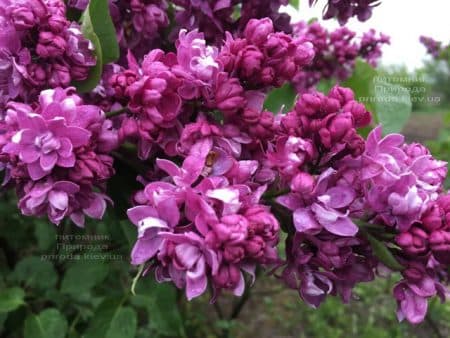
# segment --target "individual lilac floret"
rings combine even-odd
[[[428,307],[428,299],[437,295],[440,297],[441,301],[445,301],[446,295],[448,293],[445,288],[437,279],[433,274],[429,275],[430,271],[427,272],[427,269],[419,264],[412,263],[407,269],[402,272],[403,280],[396,285],[393,291],[394,297],[397,301],[398,306],[397,317],[399,321],[406,319],[413,324],[417,324],[423,321],[426,315]]]
[[[354,201],[356,197],[356,193],[351,186],[343,185],[334,185],[336,178],[332,177],[336,174],[334,170],[330,168],[315,179],[313,186],[309,187],[312,182],[307,182],[308,191],[304,188],[305,183],[300,180],[310,179],[304,174],[300,174],[301,178],[297,177],[293,182],[292,188],[301,191],[278,197],[277,202],[293,211],[293,222],[297,232],[309,234],[315,234],[319,233],[324,229],[335,235],[342,236],[354,236],[358,231],[358,229],[349,216],[348,208]]]
[[[217,48],[211,46],[207,46],[203,34],[196,31],[187,32],[181,29],[176,45],[177,49],[177,57],[178,65],[174,67],[174,72],[181,77],[185,79],[183,84],[178,91],[184,99],[188,99],[199,98],[202,91],[209,90],[218,72],[220,67],[217,61],[218,52]]]

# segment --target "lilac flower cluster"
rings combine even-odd
[[[237,33],[243,31],[249,21],[253,19],[270,18],[276,31],[283,31],[287,33],[291,33],[290,18],[288,14],[278,12],[281,5],[288,5],[288,0],[248,0],[244,1],[232,0],[221,0],[217,1],[201,0],[197,1],[175,0],[173,2],[177,7],[175,17],[178,24],[178,29],[175,33],[180,29],[192,30],[197,29],[204,33],[207,41],[217,44],[221,44],[225,36],[225,32]],[[240,16],[236,19],[235,12],[239,7],[240,11]]]
[[[69,21],[65,15],[66,9],[63,0],[32,0],[27,2],[16,0],[2,0],[0,8],[0,94],[4,100],[15,99],[27,102],[34,100],[41,90],[46,88],[67,87],[74,80],[81,81],[88,77],[89,68],[96,64],[92,43],[83,36],[77,23]]]
[[[245,182],[258,163],[238,163],[232,173],[218,172],[222,169],[218,163],[213,169],[218,174],[206,176],[204,171],[213,150],[213,142],[207,137],[194,145],[180,168],[170,160],[156,159],[156,165],[170,176],[147,184],[144,190],[137,193],[134,198],[138,206],[128,210],[129,219],[138,227],[138,239],[132,251],[132,264],[142,264],[154,258],[153,264],[158,282],[171,281],[178,287],[185,288],[188,300],[205,293],[209,279],[214,291],[214,299],[222,289],[231,291],[239,297],[243,294],[245,287],[243,272],[247,272],[254,277],[256,264],[266,265],[278,262],[276,246],[279,235],[279,224],[267,207],[258,203],[265,187],[254,190],[239,181]]]
[[[181,127],[194,118],[196,112],[191,109],[195,105],[202,111],[220,110],[230,125],[219,133],[236,139],[238,143],[248,143],[252,140],[242,135],[243,131],[260,136],[270,137],[273,121],[273,114],[262,111],[265,90],[275,86],[280,86],[289,81],[312,59],[314,53],[310,42],[301,42],[284,33],[274,32],[272,22],[268,18],[259,20],[251,19],[244,31],[244,38],[234,39],[230,34],[221,51],[211,46],[207,46],[203,34],[196,31],[189,32],[181,31],[177,44],[177,54],[165,53],[161,50],[154,50],[147,55],[140,66],[131,54],[128,57],[129,68],[110,77],[109,85],[116,91],[115,99],[120,100],[129,108],[129,114],[123,118],[119,134],[121,140],[137,141],[140,158],[144,159],[149,157],[153,145],[162,146],[165,152],[172,156],[185,150],[176,148],[176,140],[186,132]]]
[[[419,40],[423,44],[426,49],[428,54],[429,54],[434,58],[439,58],[440,54],[449,46],[443,46],[442,42],[436,40],[431,37],[423,36],[421,36]]]
[[[222,46],[226,31],[235,34],[241,34],[251,19],[270,18],[276,31],[292,32],[289,14],[279,12],[280,6],[288,4],[288,0],[264,1],[257,1],[221,0],[217,1],[203,0],[196,1],[176,0],[171,1],[161,0],[109,0],[109,9],[116,28],[117,38],[124,51],[130,49],[139,60],[152,49],[166,47],[164,43],[168,44],[170,40],[176,40],[181,30],[196,31],[203,33],[207,42]],[[80,10],[86,9],[88,0],[68,0],[68,6]],[[174,25],[169,28],[169,13],[173,13],[174,19]],[[240,16],[236,17],[235,13],[239,8]]]
[[[176,43],[176,53],[153,50],[140,62],[129,52],[128,66],[112,73],[106,86],[114,91],[113,99],[127,111],[117,117],[119,140],[137,144],[139,159],[156,161],[156,166],[139,179],[146,187],[134,195],[134,207],[128,210],[129,219],[138,227],[138,239],[132,252],[132,262],[154,272],[158,281],[171,281],[191,299],[204,293],[209,282],[214,293],[213,300],[222,290],[241,295],[246,285],[245,273],[253,275],[256,266],[273,267],[289,287],[298,289],[302,300],[316,307],[329,295],[337,295],[348,302],[357,283],[372,281],[384,264],[372,249],[374,239],[398,250],[392,252],[404,277],[395,289],[394,295],[399,301],[399,319],[405,318],[414,323],[423,319],[425,307],[415,311],[415,301],[426,302],[429,297],[442,294],[443,264],[425,265],[423,278],[432,278],[435,287],[433,292],[414,289],[410,269],[423,259],[411,254],[422,217],[440,199],[446,164],[433,159],[425,148],[416,144],[406,145],[400,135],[391,135],[381,140],[381,128],[373,130],[366,142],[356,130],[371,123],[371,114],[355,99],[351,90],[339,87],[333,88],[328,95],[313,91],[302,95],[291,112],[276,115],[263,109],[263,103],[269,90],[295,80],[309,65],[314,55],[313,45],[303,34],[297,38],[275,31],[269,18],[248,21],[241,38],[228,34],[222,48],[207,44],[204,33],[182,30]],[[428,260],[438,261],[447,255],[446,230],[433,235],[438,253],[430,252]],[[377,57],[378,51],[372,30],[361,39],[356,55],[364,50],[368,57]],[[279,219],[288,233],[285,262],[279,258],[276,251],[280,228]],[[337,45],[351,46],[352,34],[344,30],[331,36]]]
[[[74,93],[74,88],[58,89],[41,91],[38,102],[32,106],[22,103],[12,101],[8,103],[5,117],[0,126],[2,133],[0,145],[0,159],[6,169],[5,183],[16,186],[19,201],[18,205],[24,215],[35,216],[47,215],[52,223],[59,224],[65,217],[69,217],[76,225],[83,226],[85,216],[101,219],[106,209],[106,202],[111,200],[105,195],[105,181],[114,174],[113,159],[109,154],[117,145],[117,134],[111,127],[111,121],[105,119],[104,113],[96,106],[84,105],[80,97]]]
[[[125,51],[129,49],[133,50],[134,54],[140,57],[149,52],[153,48],[158,48],[161,44],[161,36],[164,29],[168,27],[169,23],[168,10],[169,6],[167,1],[163,0],[109,0],[109,8],[110,14],[116,29],[117,39],[121,48]],[[69,7],[79,10],[86,10],[89,0],[69,0],[67,4]]]
[[[110,0],[110,11],[116,28],[118,40],[120,45],[124,50],[129,49],[133,50],[135,54],[141,56],[145,54],[154,46],[161,45],[156,41],[161,38],[162,30],[169,26],[168,9],[168,3],[164,0],[133,0],[129,1],[119,0],[116,1]]]
[[[209,280],[216,296],[224,289],[241,296],[245,286],[244,271],[253,276],[257,265],[269,266],[280,263],[276,248],[279,236],[279,223],[270,210],[261,200],[268,184],[273,179],[274,171],[261,165],[259,159],[275,134],[277,127],[273,114],[262,109],[266,93],[272,86],[280,86],[292,79],[313,57],[312,46],[283,33],[275,32],[271,20],[266,18],[259,20],[251,19],[244,30],[243,38],[233,38],[230,34],[222,49],[207,45],[203,32],[182,30],[176,43],[176,54],[153,49],[139,64],[132,54],[128,54],[128,67],[110,77],[108,85],[115,90],[114,99],[128,109],[120,118],[119,139],[137,144],[139,157],[143,159],[156,158],[156,167],[140,179],[146,187],[132,198],[136,206],[128,210],[129,219],[138,227],[139,236],[132,254],[132,262],[137,265],[149,263],[148,268],[154,270],[159,281],[173,281],[178,288],[185,288],[188,299],[204,294]]]
[[[357,58],[361,58],[375,68],[382,53],[381,49],[383,45],[391,43],[389,37],[382,33],[378,34],[372,29],[366,32],[359,38],[356,37],[356,33],[344,26],[333,31],[329,31],[316,21],[312,23],[300,22],[294,25],[294,33],[305,41],[309,41],[314,45],[315,57],[311,65],[305,68],[303,72],[299,73],[294,82],[297,90],[300,92],[304,92],[314,87],[320,80],[327,79],[345,80],[352,75]]]
[[[450,237],[448,226],[450,203],[448,195],[442,194],[444,180],[447,174],[446,163],[434,159],[426,148],[418,144],[405,144],[403,135],[393,134],[381,138],[381,126],[373,130],[366,141],[358,140],[354,128],[369,123],[370,116],[361,105],[353,101],[353,93],[342,88],[334,88],[327,97],[320,94],[304,94],[297,103],[296,109],[282,118],[281,124],[297,128],[285,128],[290,134],[285,144],[294,144],[294,135],[301,137],[295,140],[300,147],[289,147],[284,157],[275,157],[271,165],[280,168],[279,172],[290,184],[290,192],[277,198],[277,202],[285,208],[292,211],[292,223],[294,230],[288,237],[286,249],[287,261],[280,276],[289,287],[299,290],[300,297],[315,308],[329,295],[339,295],[345,303],[351,299],[353,287],[358,283],[372,280],[385,262],[377,257],[371,247],[371,242],[376,241],[392,249],[392,254],[403,277],[394,288],[394,295],[399,305],[397,313],[399,320],[407,319],[411,323],[422,322],[426,314],[428,298],[438,295],[443,301],[447,292],[444,284],[448,277],[446,268],[449,261]],[[327,130],[322,130],[323,123],[309,120],[315,116],[320,116],[325,121],[334,121]],[[357,145],[353,150],[342,147],[341,141],[348,147],[353,143]],[[315,131],[311,135],[307,132],[312,126]],[[319,150],[326,151],[322,156]]]
[[[295,109],[282,117],[280,122],[281,132],[276,141],[276,148],[267,155],[269,165],[277,171],[283,183],[289,187],[290,192],[277,198],[276,201],[287,210],[292,211],[292,230],[287,238],[286,251],[287,260],[280,276],[288,286],[297,290],[304,301],[313,306],[318,306],[328,294],[340,295],[344,301],[350,300],[352,288],[358,283],[372,280],[377,262],[371,251],[370,246],[366,238],[362,236],[352,218],[358,216],[363,205],[357,180],[358,174],[357,160],[364,151],[365,142],[357,133],[356,128],[368,125],[371,120],[371,114],[362,105],[355,101],[351,90],[335,86],[327,96],[316,92],[302,95],[296,104]]]
[[[286,82],[294,78],[304,66],[310,63],[314,55],[312,45],[309,41],[304,42],[299,39],[295,39],[284,33],[279,32],[275,33],[271,19],[266,18],[259,20],[251,19],[245,29],[242,38],[235,39],[229,33],[220,54],[218,60],[223,66],[226,72],[238,77],[249,84],[249,86],[257,88],[268,86],[281,86]]]
[[[336,18],[341,25],[344,25],[350,18],[354,16],[358,18],[358,20],[363,22],[368,20],[372,15],[372,11],[374,7],[378,6],[381,2],[380,0],[327,0],[327,3],[324,9],[323,14],[323,19],[329,19]],[[309,0],[309,5],[312,6],[316,4],[319,0]]]
[[[372,280],[383,263],[373,252],[366,230],[361,231],[355,220],[361,220],[370,226],[385,227],[383,232],[401,236],[438,197],[445,174],[444,163],[435,160],[418,145],[403,145],[403,140],[394,135],[389,137],[401,142],[390,148],[379,147],[380,128],[373,131],[367,142],[356,131],[370,123],[371,115],[354,97],[350,90],[336,87],[327,95],[315,92],[302,95],[291,112],[275,117],[262,108],[267,89],[289,82],[311,62],[313,51],[309,42],[274,31],[270,19],[250,20],[240,39],[228,35],[222,48],[208,46],[202,33],[181,31],[176,44],[177,54],[154,50],[139,64],[132,55],[128,56],[129,67],[111,77],[110,85],[115,91],[115,97],[129,109],[121,118],[120,139],[137,143],[140,158],[156,158],[156,167],[141,180],[146,188],[134,196],[135,206],[128,213],[139,234],[132,256],[134,265],[144,264],[155,273],[158,281],[172,281],[178,288],[184,288],[189,299],[204,294],[209,280],[216,296],[223,289],[240,296],[244,288],[244,271],[252,275],[256,265],[284,267],[280,276],[290,287],[298,289],[302,298],[311,305],[318,306],[328,294],[339,295],[348,302],[356,284]],[[388,157],[395,153],[394,147],[405,154],[395,173],[411,173],[380,184],[374,162],[393,163]],[[290,209],[293,218],[284,225],[288,227],[286,262],[281,262],[275,251],[280,226],[278,222]],[[275,199],[269,197],[272,192],[289,190]],[[406,272],[409,267],[398,253],[398,258]],[[406,319],[415,322],[409,310],[404,310]],[[400,205],[404,199],[412,206]],[[259,226],[251,225],[259,219]]]
[[[364,185],[368,220],[374,224],[383,225],[396,234],[394,241],[385,241],[390,245],[396,244],[401,249],[394,255],[404,268],[402,272],[403,279],[395,286],[394,295],[399,305],[397,313],[399,320],[406,318],[410,323],[418,323],[424,320],[427,309],[427,299],[437,295],[444,301],[447,292],[442,282],[446,282],[450,234],[448,226],[450,203],[449,195],[441,194],[447,171],[446,162],[435,160],[426,148],[418,144],[405,144],[403,136],[393,134],[381,138],[381,128],[377,128],[370,134],[366,144],[366,152],[361,156],[362,165],[361,180]]]
[[[371,30],[358,39],[345,27],[329,33],[317,23],[295,25],[295,35],[290,34],[289,17],[277,12],[287,1],[218,1],[110,0],[110,10],[121,46],[120,60],[104,66],[96,88],[80,97],[69,83],[87,78],[90,67],[96,64],[91,43],[82,36],[77,25],[67,20],[65,4],[59,0],[0,0],[0,101],[6,108],[0,113],[0,167],[4,174],[4,186],[16,188],[19,208],[24,216],[45,216],[56,225],[68,218],[81,227],[87,217],[101,219],[110,200],[106,193],[106,183],[114,175],[113,156],[139,172],[138,180],[145,187],[131,196],[127,216],[137,228],[137,239],[131,254],[132,265],[141,265],[145,275],[152,271],[159,282],[170,281],[184,291],[189,300],[204,294],[210,285],[213,301],[224,291],[240,297],[253,281],[257,267],[268,268],[308,304],[317,307],[329,295],[337,295],[348,303],[357,284],[370,281],[388,268],[402,274],[392,293],[398,303],[398,318],[417,324],[424,319],[430,297],[445,298],[450,260],[450,195],[444,193],[442,184],[446,175],[446,163],[434,159],[423,145],[405,143],[401,134],[382,136],[381,126],[371,132],[366,141],[357,130],[370,124],[372,115],[354,97],[352,90],[336,86],[327,95],[311,89],[321,79],[349,77],[358,55],[374,66],[388,37]],[[292,83],[303,93],[288,113],[266,111],[263,104],[271,90]],[[330,1],[325,16],[337,16],[342,22],[354,15],[367,20],[375,1]],[[285,259],[280,258],[277,247],[282,229],[287,233]],[[89,4],[87,0],[74,0],[68,6],[83,10]],[[242,11],[238,20],[233,13],[238,8]],[[172,13],[176,22],[170,24]]]

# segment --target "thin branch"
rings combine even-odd
[[[263,199],[273,199],[280,196],[284,195],[290,192],[290,189],[283,189],[281,190],[274,191],[272,192],[268,192],[263,195]]]
[[[107,118],[109,118],[117,116],[123,113],[128,111],[128,108],[126,107],[123,108],[118,110],[107,112],[105,114]]]
[[[246,304],[250,297],[251,293],[251,289],[247,284],[243,295],[234,307],[232,313],[230,317],[230,320],[236,319],[238,317],[244,306]]]
[[[136,296],[135,289],[138,281],[141,276],[145,266],[145,264],[141,264],[139,267],[138,271],[132,282],[131,291],[132,294]]]
[[[140,163],[140,162],[128,157],[128,158],[124,155],[119,152],[115,151],[111,153],[114,158],[125,164],[129,167],[133,169],[136,173],[144,173],[146,170],[145,166]]]
[[[222,309],[216,298],[216,300],[212,303],[218,318],[221,320],[225,319],[224,318],[223,310]],[[210,295],[211,295],[211,299],[215,298],[214,297],[214,291],[212,286],[211,283],[208,283]]]

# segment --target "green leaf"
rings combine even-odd
[[[101,60],[104,65],[108,63],[116,61],[120,55],[119,47],[117,41],[116,31],[109,12],[109,5],[108,0],[90,0],[88,6],[83,15],[82,28],[86,25],[93,31],[98,38],[102,52],[102,56]]]
[[[35,221],[34,233],[37,240],[39,249],[43,251],[49,249],[55,244],[56,240],[56,231],[54,225],[39,219]]]
[[[282,87],[272,90],[268,95],[264,103],[264,108],[276,114],[280,112],[285,112],[289,111],[293,107],[297,94],[293,86],[289,84],[287,84]]]
[[[401,132],[405,124],[406,124],[410,117],[412,109],[412,105],[409,93],[407,89],[401,86],[392,84],[385,82],[379,82],[374,85],[375,109],[378,120],[383,126],[383,130],[384,134]]]
[[[403,267],[395,258],[390,251],[387,246],[365,231],[365,234],[370,243],[370,244],[375,256],[386,266],[391,269],[395,271],[404,269]]]
[[[4,289],[0,291],[0,313],[5,313],[10,312],[16,309],[25,303],[24,300],[25,294],[24,290],[18,287]]]
[[[94,53],[96,57],[96,65],[90,69],[89,74],[86,80],[82,81],[75,81],[73,84],[81,94],[82,93],[88,92],[96,87],[99,82],[101,78],[103,67],[103,57],[101,45],[99,39],[94,30],[89,13],[87,8],[83,15],[81,29],[85,37],[91,41],[95,48]]]
[[[18,263],[15,268],[11,275],[12,279],[19,282],[23,282],[26,286],[34,288],[41,290],[46,290],[55,286],[57,282],[58,277],[53,265],[48,261],[44,260],[40,257],[33,256],[25,258]]]
[[[369,111],[374,112],[375,108],[372,101],[373,96],[374,80],[377,74],[376,70],[367,63],[361,59],[357,59],[354,71],[351,77],[349,78],[340,85],[351,88],[355,94],[355,98],[359,101],[364,104]]]
[[[408,90],[400,86],[383,81],[382,77],[378,77],[376,70],[362,60],[358,59],[356,63],[354,72],[351,77],[342,83],[342,86],[349,87],[354,91],[356,99],[365,105],[368,110],[372,112],[375,122],[383,124],[383,132],[386,133],[400,132],[410,117],[412,106]]]
[[[4,324],[8,316],[8,314],[6,313],[0,313],[0,335],[3,332],[4,328]]]
[[[325,94],[327,94],[336,84],[337,83],[333,80],[331,79],[323,79],[316,85],[316,89],[321,92]]]
[[[167,283],[161,284],[157,283],[149,278],[141,278],[138,283],[136,289],[136,295],[131,298],[132,302],[136,305],[145,307],[148,313],[150,325],[155,331],[162,335],[173,337],[184,337],[186,336],[181,315],[177,306],[176,297],[176,289]]]
[[[38,315],[31,315],[26,319],[24,327],[24,338],[64,338],[67,332],[68,326],[67,322],[64,316],[56,309],[46,309]]]
[[[122,338],[133,337],[136,335],[137,325],[137,316],[135,310],[129,307],[123,307],[118,310],[106,334],[106,338]]]
[[[129,220],[120,220],[119,223],[125,237],[130,248],[133,246],[136,241],[137,235],[137,231],[136,227],[132,224],[131,224]]]
[[[4,277],[10,273],[10,271],[8,265],[8,261],[5,253],[3,249],[1,247],[0,250],[0,288],[3,288]]]
[[[114,298],[110,298],[105,300],[97,307],[90,325],[83,338],[131,338],[135,336],[137,327],[137,317],[135,312],[131,308],[122,306],[124,299]]]
[[[300,0],[290,0],[289,2],[295,9],[299,9],[300,7]]]
[[[102,261],[88,261],[84,260],[73,263],[66,271],[61,284],[61,292],[75,296],[88,292],[95,286],[104,280],[108,274],[109,268],[107,263]]]
[[[85,37],[91,41],[95,47],[96,65],[90,69],[89,75],[86,80],[73,83],[81,93],[88,92],[97,86],[101,78],[103,67],[105,64],[116,61],[120,55],[119,47],[117,41],[116,32],[109,11],[108,0],[91,0],[87,8],[83,13],[81,20],[81,29]]]

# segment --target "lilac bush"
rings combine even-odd
[[[114,42],[121,46],[119,59],[96,69],[105,47],[95,39],[95,23],[88,27],[84,15],[82,27],[66,18],[66,6],[62,0],[34,1],[5,0],[0,10],[0,100],[5,106],[0,115],[0,167],[4,172],[4,188],[15,188],[21,214],[47,218],[57,225],[68,219],[82,228],[86,217],[100,220],[115,197],[107,190],[117,168],[117,160],[136,171],[141,188],[128,197],[127,216],[138,232],[131,254],[131,264],[141,268],[138,277],[153,274],[158,282],[171,282],[191,300],[210,291],[213,302],[224,292],[245,296],[261,269],[266,269],[284,285],[297,291],[304,302],[316,308],[331,294],[349,303],[357,284],[371,281],[388,270],[401,273],[392,295],[398,303],[397,317],[415,324],[424,320],[429,299],[435,296],[445,299],[450,259],[450,198],[442,186],[447,174],[446,163],[435,159],[423,144],[407,144],[401,134],[383,135],[382,126],[376,126],[364,139],[361,130],[375,125],[372,115],[356,98],[352,90],[336,85],[326,94],[313,89],[320,80],[349,78],[359,56],[375,67],[388,36],[370,30],[359,38],[344,26],[330,33],[318,23],[290,25],[288,15],[278,13],[285,1],[212,1],[118,0],[109,2]],[[329,1],[324,17],[336,16],[342,24],[353,14],[366,21],[377,1]],[[273,90],[296,87],[294,104],[271,112],[265,105]],[[91,90],[83,90],[84,80],[90,81],[95,71],[101,72]],[[89,1],[68,1],[71,9],[85,10]],[[233,12],[240,5],[241,17],[237,20]],[[279,250],[284,240],[285,253]]]

